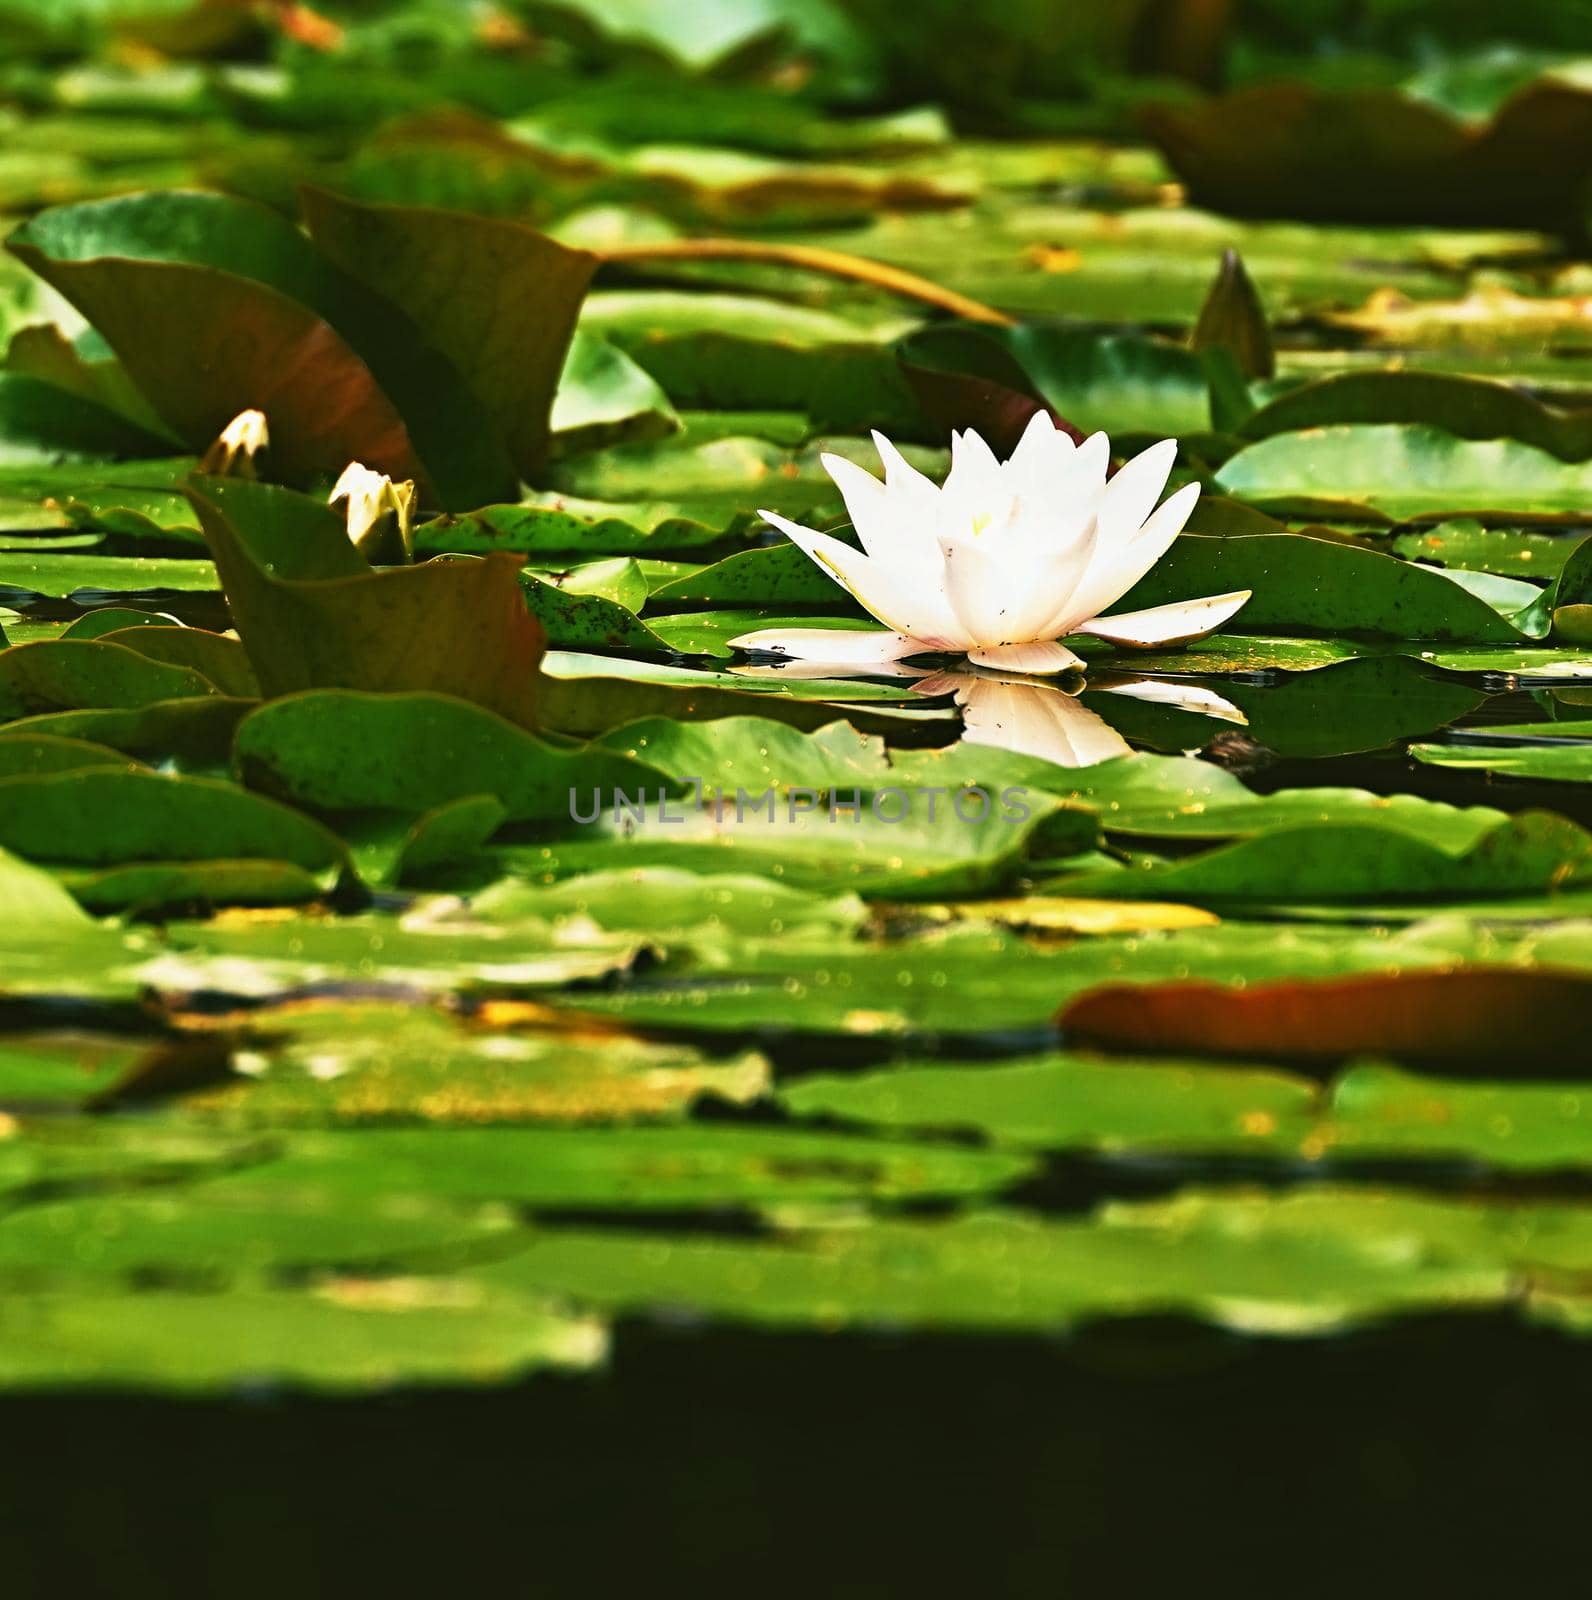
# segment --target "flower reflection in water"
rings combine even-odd
[[[1104,718],[1077,699],[1087,686],[1093,692],[1111,693],[1243,725],[1248,719],[1238,707],[1202,685],[1154,679],[1085,683],[1080,676],[1069,691],[1056,681],[968,667],[934,671],[895,661],[870,667],[866,677],[910,678],[914,692],[929,697],[952,696],[962,715],[961,741],[1047,760],[1068,768],[1088,767],[1132,752],[1127,740]],[[746,665],[731,669],[743,676],[843,682],[864,676],[853,669],[833,663],[794,660],[776,665]]]

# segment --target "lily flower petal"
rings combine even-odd
[[[1015,496],[1038,495],[1048,491],[1077,448],[1071,436],[1056,427],[1049,411],[1039,410],[1029,421],[1005,468],[1008,485]]]
[[[888,628],[926,640],[924,648],[965,649],[972,642],[945,598],[942,560],[939,572],[928,566],[877,560],[829,535],[800,525],[767,509],[758,514],[785,533],[819,566],[829,572],[867,611]]]
[[[1202,685],[1148,679],[1128,683],[1091,685],[1096,691],[1115,694],[1149,703],[1169,706],[1245,726],[1250,722],[1247,715],[1230,701]]]
[[[1139,532],[1159,500],[1176,459],[1178,448],[1176,440],[1162,440],[1126,462],[1105,487],[1099,514],[1103,540],[1130,538]]]
[[[1011,672],[1041,675],[1052,675],[1084,666],[1083,660],[1056,640],[1007,644],[968,651],[968,659],[976,665]]]
[[[1200,492],[1199,483],[1190,483],[1167,499],[1125,544],[1118,542],[1114,549],[1098,541],[1087,571],[1067,606],[1047,624],[1047,631],[1069,634],[1128,592],[1165,554],[1182,531]]]
[[[1107,617],[1097,617],[1076,627],[1073,632],[1092,635],[1129,648],[1146,648],[1187,643],[1204,637],[1236,614],[1251,596],[1252,591],[1244,590]]]
[[[947,600],[971,640],[1003,641],[1015,637],[1010,622],[1012,612],[1022,595],[1006,566],[974,541],[955,542],[942,538]]]
[[[904,656],[925,652],[930,648],[917,639],[894,631],[811,628],[756,630],[728,640],[730,647],[785,655],[816,663],[848,669],[894,661]]]
[[[841,494],[852,525],[866,553],[874,559],[904,561],[931,557],[935,549],[931,528],[933,507],[916,506],[894,493],[870,473],[845,457],[825,452],[819,458]]]
[[[876,429],[871,431],[871,438],[879,454],[885,474],[886,487],[893,493],[906,493],[937,498],[941,490],[933,481],[906,461],[892,441]]]

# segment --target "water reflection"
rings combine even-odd
[[[937,673],[914,684],[915,691],[925,695],[952,694],[962,714],[962,740],[1044,759],[1066,767],[1085,767],[1129,753],[1131,746],[1110,724],[1063,689],[1027,677],[983,671]]]
[[[732,670],[742,675],[807,681],[834,680],[840,699],[844,683],[863,677],[909,679],[913,693],[927,697],[952,696],[962,716],[961,741],[1043,759],[1070,768],[1091,766],[1131,752],[1131,745],[1111,724],[1076,698],[1086,689],[1128,697],[1240,725],[1248,724],[1245,712],[1212,690],[1201,685],[1153,679],[1126,679],[1087,683],[1080,673],[1069,679],[1037,678],[967,666],[933,671],[898,661],[871,667],[866,675],[836,663],[794,660],[788,663],[737,666]]]

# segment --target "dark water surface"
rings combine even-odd
[[[624,1331],[606,1377],[535,1379],[508,1391],[395,1395],[383,1400],[186,1403],[125,1397],[9,1398],[0,1405],[0,1562],[7,1600],[186,1596],[774,1594],[833,1596],[1217,1593],[1280,1595],[1564,1592],[1584,1553],[1585,1430],[1592,1417],[1592,1366],[1572,1341],[1490,1320],[1452,1318],[1324,1341],[1259,1342],[1149,1325],[1058,1343],[937,1338],[750,1337],[723,1331]]]

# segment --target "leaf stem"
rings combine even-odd
[[[659,261],[746,261],[800,268],[863,283],[940,309],[967,321],[1010,326],[1016,321],[1005,313],[913,274],[877,261],[821,247],[729,238],[700,238],[620,246],[601,252],[604,262],[631,264]]]

